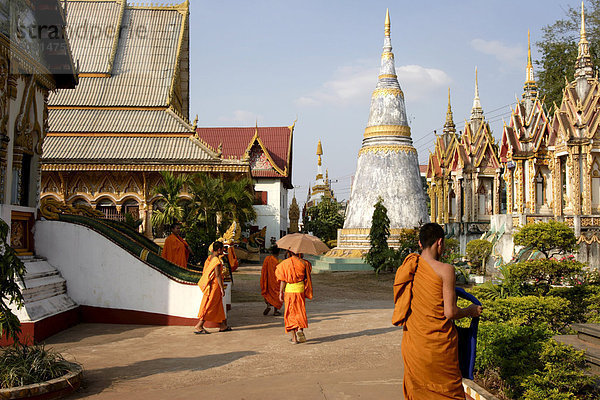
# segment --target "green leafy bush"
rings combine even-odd
[[[325,197],[315,206],[311,207],[307,210],[308,218],[304,225],[304,229],[308,232],[311,232],[318,237],[324,242],[337,239],[337,230],[343,227],[344,219],[340,212],[340,206],[335,200]]]
[[[21,331],[19,318],[12,312],[10,305],[13,304],[19,309],[23,306],[23,296],[17,281],[23,281],[26,269],[23,263],[18,257],[15,252],[8,244],[8,235],[10,228],[6,222],[0,219],[0,336],[4,336],[11,337],[16,342],[20,341],[18,337]]]
[[[475,368],[478,374],[485,379],[486,374],[494,372],[504,381],[508,398],[520,398],[523,391],[521,384],[531,373],[543,368],[539,355],[546,341],[551,338],[551,332],[547,329],[540,325],[524,326],[506,323],[499,323],[488,321],[481,321],[479,328]]]
[[[466,247],[466,254],[469,261],[475,268],[480,269],[483,273],[485,270],[485,262],[487,258],[491,253],[492,249],[492,243],[486,240],[482,239],[476,239],[469,242]]]
[[[458,239],[452,238],[447,238],[444,242],[444,253],[442,254],[441,261],[450,264],[455,264],[462,256],[460,253],[460,243]]]
[[[523,400],[548,400],[571,399],[588,400],[599,399],[600,391],[594,387],[594,378],[585,373],[585,360],[583,351],[578,351],[569,346],[550,340],[544,343],[539,357],[544,369],[537,371],[526,378],[521,385],[524,390]]]
[[[548,258],[553,254],[562,254],[576,251],[577,241],[572,229],[565,223],[550,220],[549,222],[541,222],[528,224],[519,229],[514,235],[514,244],[533,249],[541,252]]]
[[[43,345],[30,346],[15,345],[2,349],[0,353],[0,387],[5,388],[27,385],[42,382],[62,376],[69,372],[71,364],[64,359],[61,355],[50,350],[46,350]]]
[[[570,301],[564,298],[549,296],[545,297],[531,296],[526,296],[522,297],[515,297],[501,298],[491,301],[484,302],[484,312],[481,316],[481,321],[492,322],[498,324],[506,323],[519,326],[525,326],[542,325],[554,332],[558,332],[564,329],[571,322],[570,305]]]
[[[383,203],[383,199],[380,197],[375,205],[372,220],[369,237],[371,247],[364,257],[365,262],[369,264],[374,268],[376,273],[383,271],[391,271],[394,267],[393,262],[395,258],[394,250],[389,248],[388,244],[390,221],[387,215],[387,209]]]
[[[571,259],[556,260],[554,259],[541,259],[521,262],[509,265],[510,272],[512,279],[522,282],[525,289],[529,288],[530,293],[546,294],[550,289],[551,285],[556,285],[570,280],[583,272],[584,264]]]
[[[573,322],[586,323],[600,322],[600,286],[594,285],[581,284],[570,287],[561,287],[549,289],[549,295],[566,299],[570,301],[569,314],[569,320]]]

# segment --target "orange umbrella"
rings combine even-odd
[[[309,254],[318,255],[329,251],[329,247],[318,238],[311,235],[299,233],[293,233],[285,236],[278,240],[276,243],[279,248],[289,250],[295,253]]]

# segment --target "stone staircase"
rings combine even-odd
[[[24,307],[18,310],[16,308],[12,310],[22,323],[35,323],[55,315],[77,308],[78,306],[67,294],[67,288],[65,279],[60,275],[59,271],[47,262],[45,258],[34,256],[23,256],[19,258],[24,262],[26,269],[26,273],[24,278],[24,282],[19,282],[24,299]]]
[[[314,256],[306,255],[305,258],[312,263],[314,273],[325,272],[355,271],[373,271],[373,269],[370,265],[365,263],[361,258],[343,258],[319,256]]]
[[[600,324],[586,323],[588,324],[572,324],[570,327],[578,333],[575,335],[563,335],[555,336],[555,339],[560,342],[571,345],[578,350],[584,350],[586,361],[592,373],[600,377]]]

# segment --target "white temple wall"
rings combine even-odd
[[[43,221],[36,222],[35,238],[36,254],[47,258],[48,262],[58,269],[67,282],[68,294],[77,304],[96,307],[147,312],[187,318],[196,318],[202,297],[202,293],[197,285],[177,283],[130,254],[101,235],[86,227],[58,221]]]
[[[257,218],[255,224],[261,229],[265,226],[267,227],[265,237],[265,245],[267,248],[271,246],[271,238],[280,239],[280,230],[287,230],[287,189],[284,188],[281,180],[273,178],[265,178],[261,179],[255,179],[255,191],[267,191],[267,205],[254,205],[257,214]],[[285,199],[285,208],[281,203]]]

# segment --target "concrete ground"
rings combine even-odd
[[[81,324],[49,338],[45,343],[69,359],[81,363],[85,370],[84,386],[68,399],[90,398],[95,399],[247,399],[401,399],[403,370],[400,350],[402,330],[391,325],[392,303],[392,275],[376,277],[371,273],[331,273],[314,275],[314,300],[307,303],[309,327],[306,331],[308,342],[296,345],[291,344],[283,329],[283,317],[263,316],[264,304],[260,295],[259,278],[260,266],[241,266],[234,276],[233,307],[229,314],[231,332],[194,335],[191,327],[90,324]]]

